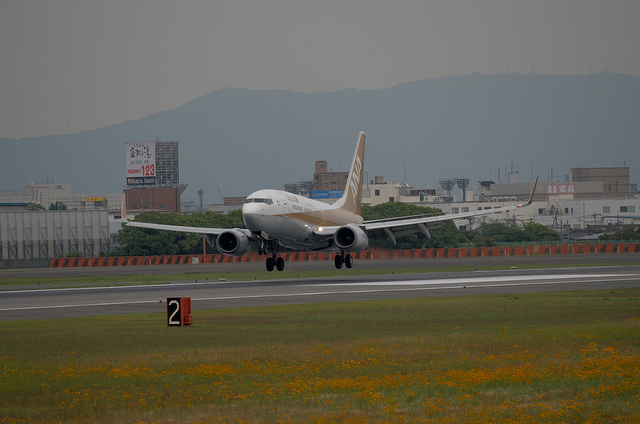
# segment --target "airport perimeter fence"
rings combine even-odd
[[[392,250],[370,249],[352,255],[358,260],[373,259],[422,258],[488,257],[501,256],[544,255],[605,253],[610,254],[629,254],[640,253],[640,243],[576,243],[572,244],[521,245],[509,246],[441,248],[419,249],[396,249]],[[257,252],[251,252],[241,257],[236,257],[220,254],[132,256],[112,257],[83,257],[55,258],[50,261],[49,268],[75,267],[130,266],[180,264],[215,263],[227,263],[264,261],[264,256],[260,256]],[[286,261],[332,261],[335,257],[335,253],[295,252],[288,252],[281,254]]]
[[[630,243],[640,244],[640,239],[620,240],[607,240],[589,239],[591,240],[555,241],[531,241],[509,242],[495,242],[495,246],[505,247],[508,246],[525,246],[556,245],[567,244],[572,245],[582,245],[589,244],[587,245],[606,244],[632,244]],[[467,243],[459,243],[459,247],[464,247],[468,248],[477,247],[471,242]]]

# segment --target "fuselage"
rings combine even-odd
[[[248,196],[242,208],[243,219],[246,227],[253,233],[268,240],[276,238],[283,247],[301,250],[320,250],[325,249],[332,250],[331,245],[319,237],[314,237],[315,234],[321,233],[324,227],[363,223],[361,216],[325,203],[283,191],[266,189],[257,191]]]

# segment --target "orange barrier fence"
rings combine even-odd
[[[431,258],[477,257],[539,255],[605,253],[640,253],[640,244],[632,243],[598,243],[596,244],[579,244],[512,246],[457,248],[387,250],[369,249],[359,253],[352,254],[356,260],[371,259]],[[262,261],[264,257],[259,255],[255,252],[251,252],[241,257],[235,257],[221,254],[136,256],[126,257],[89,257],[53,258],[48,268],[71,267],[129,266],[204,263],[226,263]],[[287,252],[282,254],[285,261],[333,261],[336,253],[300,252]]]

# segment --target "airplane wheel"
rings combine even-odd
[[[266,270],[270,272],[274,270],[275,263],[275,259],[272,257],[268,257],[266,260]]]
[[[336,269],[341,269],[344,261],[342,255],[336,254],[335,259],[335,265]]]
[[[276,261],[276,267],[278,271],[283,271],[284,269],[285,263],[284,258],[280,257],[278,257]]]
[[[349,254],[348,253],[345,257],[345,265],[348,269],[352,268],[353,264],[353,257]]]

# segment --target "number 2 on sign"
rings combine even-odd
[[[180,305],[179,301],[175,300],[170,300],[169,305],[170,309],[171,307],[175,306],[175,310],[170,315],[168,322],[169,325],[180,325],[179,315],[178,314],[180,309]],[[178,315],[178,320],[175,320],[176,315]]]

